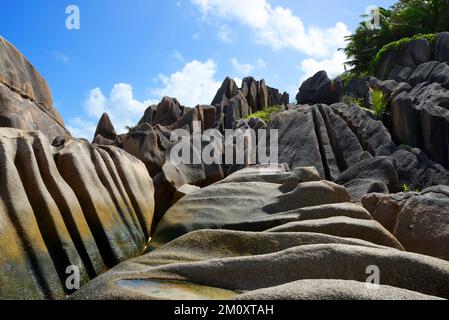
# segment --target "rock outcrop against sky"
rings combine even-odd
[[[55,108],[46,82],[26,59],[5,39],[0,42],[0,299],[7,299],[280,299],[449,299],[449,113],[448,33],[439,34],[434,48],[424,41],[414,42],[382,63],[379,72],[382,76],[355,80],[345,86],[339,78],[331,80],[323,70],[302,84],[297,95],[298,104],[291,104],[287,94],[251,77],[244,78],[241,85],[227,77],[208,106],[185,107],[174,97],[164,97],[160,103],[148,106],[139,122],[125,134],[118,134],[108,113],[100,117],[93,142],[71,136]],[[218,149],[239,149],[236,137],[252,130],[270,129],[278,132],[278,161],[270,165],[263,163],[260,156],[251,161],[251,152],[245,152],[242,163],[187,164],[172,162],[171,151],[181,144],[194,155],[202,152],[192,136],[177,143],[170,138],[175,129],[194,134],[197,125],[201,134],[213,129],[220,137]],[[370,92],[374,89],[382,91],[391,109],[380,117],[354,103],[346,103],[343,94],[370,102]],[[80,291],[66,288],[68,266],[76,266],[80,272]],[[374,266],[381,272],[381,282],[378,290],[366,289],[367,271]],[[247,138],[259,151],[273,137]],[[234,130],[230,139],[224,139],[227,130]]]
[[[0,126],[5,127],[12,127],[30,131],[39,130],[45,134],[50,140],[60,135],[67,135],[68,131],[65,129],[64,122],[54,106],[50,90],[45,80],[16,48],[4,38],[0,37],[0,90],[1,94]]]

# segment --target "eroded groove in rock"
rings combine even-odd
[[[73,191],[60,175],[54,162],[50,147],[47,140],[38,133],[31,133],[34,139],[33,143],[33,147],[40,173],[48,191],[51,195],[59,209],[65,224],[75,245],[76,249],[82,260],[91,279],[100,274],[106,270],[105,266],[94,238],[88,225],[81,208]]]
[[[85,141],[79,140],[67,140],[60,146],[56,156],[56,163],[60,172],[66,181],[76,193],[78,200],[82,207],[85,215],[99,247],[106,265],[110,267],[129,257],[136,256],[143,248],[145,243],[136,243],[133,239],[136,235],[133,234],[126,224],[126,220],[130,217],[123,217],[121,212],[114,206],[114,201],[105,184],[111,186],[112,182],[108,182],[109,174],[98,154],[96,149]],[[72,169],[77,167],[77,171]]]
[[[279,131],[279,138],[278,142],[279,148],[279,155],[278,159],[279,163],[286,163],[292,168],[303,166],[315,166],[323,179],[326,176],[322,160],[318,139],[315,133],[315,127],[311,108],[301,108],[297,111],[287,111],[277,114],[273,120],[269,125],[269,129],[275,129]]]
[[[329,106],[325,105],[317,105],[325,122],[328,134],[334,154],[335,154],[340,171],[342,172],[358,162],[362,157],[364,151],[355,135],[352,132],[347,126],[345,121],[343,120],[337,115],[333,113]]]
[[[439,83],[421,83],[414,88],[410,93],[404,92],[397,96],[392,102],[393,136],[398,143],[405,144],[423,149],[431,159],[449,169],[449,100],[448,96],[449,90],[445,88]]]
[[[145,239],[141,237],[143,233],[131,204],[129,199],[123,189],[123,186],[121,180],[117,179],[118,175],[107,152],[98,148],[92,148],[91,151],[97,174],[103,185],[106,189],[111,200],[111,205],[117,213],[117,218],[123,228],[129,236],[128,241],[132,241],[133,245],[137,247],[143,243],[145,243]]]
[[[326,125],[322,116],[320,112],[315,105],[312,109],[313,116],[315,128],[315,132],[320,146],[320,150],[322,158],[322,162],[324,167],[326,179],[332,181],[336,179],[340,175],[340,171],[338,167],[336,158],[333,151],[327,132]]]
[[[7,231],[5,240],[12,240],[11,244],[5,241],[0,252],[1,260],[8,263],[1,264],[2,272],[2,286],[3,290],[2,297],[13,299],[17,297],[17,282],[26,285],[26,290],[22,293],[24,298],[36,299],[60,297],[64,295],[64,290],[59,281],[58,274],[55,268],[38,227],[37,222],[18,173],[13,159],[17,149],[16,143],[8,141],[9,137],[0,136],[1,180],[8,188],[0,188],[0,193],[4,207],[1,213],[2,221],[6,221],[6,228],[10,220],[9,237]],[[1,129],[11,136],[15,138],[9,129]],[[14,245],[18,244],[18,248],[10,250]]]
[[[89,279],[84,265],[78,254],[57,206],[47,189],[42,178],[29,137],[18,137],[16,144],[15,164],[25,191],[27,199],[32,209],[30,213],[34,215],[36,219],[38,230],[42,236],[47,249],[55,267],[61,283],[65,282],[66,275],[65,273],[67,266],[74,265],[78,266],[80,273],[80,278],[82,283],[86,283]]]
[[[154,187],[144,164],[120,149],[112,147],[107,147],[103,146],[102,148],[107,151],[114,162],[119,175],[128,196],[136,213],[137,217],[145,235],[146,239],[149,239],[151,233],[154,208],[154,201],[148,201],[148,199],[154,192]]]
[[[328,219],[310,220],[293,222],[267,230],[267,232],[302,232],[321,233],[346,238],[355,238],[367,241],[380,245],[392,247],[403,250],[402,245],[388,232],[378,223],[374,221],[356,219],[344,217],[333,217]]]
[[[106,150],[93,147],[84,140],[60,139],[55,142],[56,147],[52,147],[43,133],[0,128],[0,174],[3,185],[0,189],[0,229],[5,240],[0,240],[0,298],[41,299],[60,299],[72,292],[65,285],[68,275],[66,271],[69,266],[76,266],[80,273],[80,284],[84,285],[92,279],[123,260],[139,255],[147,244],[148,237],[146,228],[151,228],[154,203],[152,183],[144,164],[125,152],[111,147],[110,152],[115,155],[115,161]],[[126,188],[149,187],[130,198]],[[136,211],[140,212],[142,223],[140,222]],[[129,174],[123,168],[129,168]]]
[[[386,127],[379,121],[375,120],[358,106],[357,105],[335,104],[331,106],[332,110],[338,114],[347,124],[356,136],[362,146],[366,151],[370,152],[372,156],[390,156],[394,151],[396,147]]]

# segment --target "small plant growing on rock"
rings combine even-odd
[[[266,107],[262,110],[252,114],[246,117],[244,120],[248,120],[254,118],[259,118],[263,120],[264,122],[268,124],[270,121],[271,123],[271,116],[273,113],[277,113],[280,112],[281,108],[281,106],[269,106],[271,107]]]
[[[421,188],[418,187],[414,190],[412,190],[411,186],[407,184],[403,184],[402,186],[402,190],[404,193],[408,193],[412,192],[419,193],[422,191]]]
[[[408,193],[411,192],[411,188],[410,185],[406,184],[403,184],[402,186],[402,190],[404,193]]]
[[[350,106],[354,105],[358,105],[358,106],[362,107],[362,109],[366,108],[365,104],[365,100],[362,98],[356,99],[358,98],[352,97],[354,96],[345,95],[342,99],[343,103]]]
[[[376,117],[377,119],[381,120],[383,117],[387,109],[388,103],[388,102],[384,94],[381,90],[377,89],[373,89],[371,93],[371,96],[373,108],[373,113]]]

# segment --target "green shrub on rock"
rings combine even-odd
[[[259,118],[263,120],[264,122],[268,124],[270,121],[271,123],[271,116],[273,113],[277,113],[280,112],[281,108],[281,106],[269,106],[271,107],[266,107],[262,110],[252,114],[245,118],[244,120],[248,120],[254,118]]]
[[[388,105],[388,101],[382,91],[377,89],[373,89],[371,93],[371,96],[373,108],[372,113],[380,120],[382,119],[387,109]]]
[[[431,48],[434,47],[435,42],[436,38],[436,34],[419,34],[412,37],[408,37],[400,39],[400,40],[389,43],[382,47],[378,52],[370,67],[370,73],[374,74],[377,67],[381,61],[384,56],[389,52],[393,52],[398,53],[407,48],[407,46],[411,41],[418,40],[422,40],[424,39],[428,41]]]

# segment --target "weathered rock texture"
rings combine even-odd
[[[376,77],[381,80],[395,80],[398,82],[408,82],[413,85],[427,81],[432,82],[447,83],[448,77],[447,73],[443,72],[447,66],[445,63],[449,62],[449,32],[444,32],[437,35],[433,46],[425,39],[413,40],[402,47],[391,50],[384,55],[377,67],[376,73]]]
[[[66,136],[70,133],[65,129],[64,122],[54,107],[50,90],[47,83],[26,58],[10,43],[0,36],[0,127],[8,127],[26,130],[40,130],[51,140],[58,136]]]
[[[71,298],[76,299],[245,299],[265,298],[314,299],[424,299],[449,298],[449,262],[413,253],[404,252],[401,244],[366,211],[360,206],[349,203],[350,197],[345,188],[327,181],[316,181],[318,177],[310,168],[300,169],[290,174],[281,166],[270,168],[250,168],[234,174],[223,181],[186,196],[174,205],[166,214],[158,227],[151,245],[152,251],[140,257],[123,263],[94,280]],[[381,272],[381,290],[368,290],[366,286],[367,268],[375,264]]]
[[[343,94],[343,85],[342,80],[338,78],[334,80],[330,80],[327,75],[326,71],[320,71],[312,77],[307,80],[302,84],[296,97],[297,103],[300,104],[314,104],[318,103],[331,104],[339,102]]]
[[[325,105],[300,106],[293,110],[282,112],[276,115],[267,128],[279,130],[279,162],[288,164],[291,169],[300,166],[315,166],[322,179],[326,179],[346,186],[353,199],[358,199],[371,192],[393,193],[399,191],[402,184],[418,184],[423,188],[435,185],[449,183],[447,170],[420,154],[420,150],[410,151],[401,148],[397,148],[385,126],[357,106],[349,106],[342,103],[329,106]]]
[[[264,80],[258,81],[252,78],[244,78],[242,88],[238,88],[234,80],[226,78],[216,95],[211,105],[199,105],[194,108],[182,106],[176,99],[164,97],[160,104],[149,106],[138,125],[127,134],[117,136],[114,128],[107,114],[103,115],[99,122],[95,136],[94,143],[101,145],[114,145],[121,148],[144,162],[154,182],[157,201],[155,218],[157,222],[172,204],[177,190],[187,184],[199,187],[204,187],[220,180],[231,173],[248,165],[247,156],[244,164],[236,165],[207,165],[202,162],[195,163],[192,155],[192,165],[174,164],[169,158],[173,147],[178,144],[171,139],[172,132],[177,129],[183,129],[190,133],[194,133],[195,122],[200,123],[197,132],[203,133],[209,129],[219,129],[222,133],[224,129],[240,129],[240,135],[250,128],[259,129],[264,129],[266,125],[261,119],[242,120],[252,113],[262,110],[266,107],[276,105],[283,106],[287,104],[289,99],[288,94],[280,94],[278,90],[267,86]],[[201,156],[202,151],[191,141],[181,142],[186,144],[191,153]],[[230,141],[225,141],[223,136],[218,137],[223,148]]]
[[[393,135],[396,141],[414,147],[420,148],[426,152],[427,156],[431,159],[449,169],[449,90],[443,88],[441,84],[437,83],[428,84],[426,83],[421,83],[408,93],[402,93],[395,98],[392,103]],[[449,73],[449,65],[447,70]]]
[[[220,129],[234,129],[236,121],[240,120],[253,113],[260,111],[269,106],[281,106],[289,104],[289,95],[285,92],[281,95],[277,89],[267,86],[264,80],[258,81],[251,77],[243,78],[242,88],[238,88],[234,80],[230,78],[226,78],[212,102],[217,111],[216,127]]]
[[[428,255],[447,260],[449,260],[449,187],[443,186],[429,188],[420,193],[404,193],[392,195],[371,194],[364,197],[362,201],[364,206],[369,210],[375,219],[396,236],[399,241],[403,244],[406,250],[414,252]]]
[[[79,267],[82,285],[118,263],[142,253],[150,236],[154,206],[152,181],[143,163],[117,147],[96,147],[83,140],[59,137],[52,147],[47,139],[41,132],[27,132],[15,129],[0,128],[0,139],[0,299],[61,299],[71,292],[66,289],[66,268],[72,265]]]

